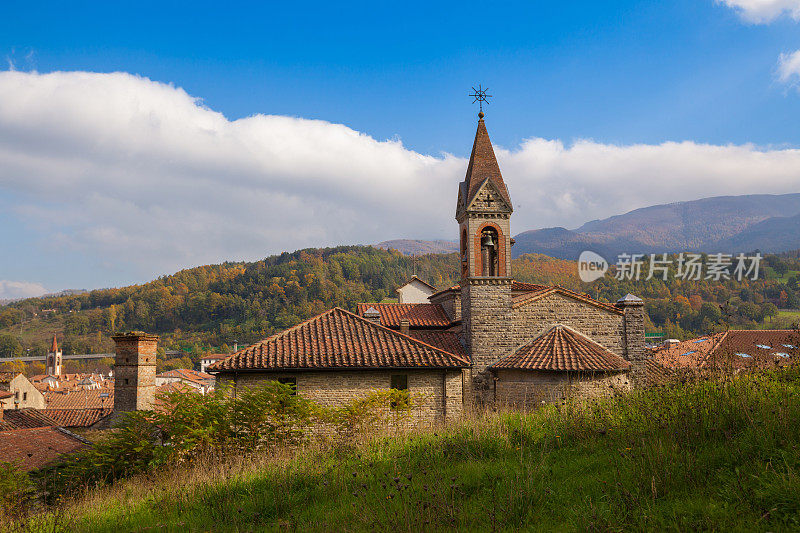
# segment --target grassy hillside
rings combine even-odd
[[[531,414],[504,413],[466,420],[446,428],[381,437],[359,445],[319,446],[222,462],[210,461],[195,467],[163,471],[97,491],[27,525],[34,531],[209,531],[275,530],[298,531],[440,530],[477,531],[624,531],[639,530],[788,531],[800,528],[800,374],[797,368],[782,373],[746,376],[731,380],[653,389],[597,403],[552,406]]]

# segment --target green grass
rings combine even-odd
[[[335,530],[582,531],[800,531],[800,371],[793,369],[781,373],[649,390],[599,403],[552,406],[531,414],[501,413],[466,420],[446,428],[378,438],[356,446],[315,446],[278,458],[258,457],[159,474],[117,484],[28,524],[32,530],[106,531],[248,531],[252,530],[327,531]]]

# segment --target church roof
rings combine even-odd
[[[560,286],[545,287],[512,297],[512,308],[516,309],[530,303],[538,300],[546,296],[556,293],[561,294],[570,298],[587,303],[594,306],[616,314],[624,314],[623,310],[614,305],[598,301],[585,294],[570,290]]]
[[[560,325],[555,325],[546,332],[512,354],[495,363],[491,368],[500,369],[514,369],[533,370],[601,372],[626,370],[630,367],[630,363],[601,345],[566,326]]]
[[[250,370],[286,370],[291,369],[314,370],[420,368],[462,368],[470,366],[468,360],[416,339],[374,323],[357,315],[337,307],[242,350],[209,368],[211,372]]]
[[[409,327],[431,327],[444,328],[451,326],[451,321],[441,305],[419,303],[415,304],[377,303],[359,303],[357,309],[360,316],[367,317],[368,309],[375,309],[380,315],[380,325],[390,328],[399,328],[401,320],[409,320]]]
[[[55,353],[54,354],[58,352],[57,338],[56,334],[54,334],[51,349],[51,353]]]
[[[470,204],[483,183],[488,179],[495,187],[507,205],[512,206],[511,200],[507,189],[502,177],[490,139],[483,118],[479,121],[465,179],[463,183],[462,196],[465,207]]]

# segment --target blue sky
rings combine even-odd
[[[6,114],[0,102],[0,146],[8,154],[0,173],[0,237],[11,260],[0,264],[6,296],[14,295],[11,282],[52,289],[122,285],[204,262],[258,258],[284,249],[395,238],[451,238],[455,183],[461,179],[474,133],[476,110],[467,96],[471,86],[482,82],[495,96],[487,110],[487,124],[500,156],[518,210],[514,231],[557,225],[574,228],[587,220],[661,202],[732,193],[789,192],[800,136],[800,98],[795,84],[800,68],[789,60],[800,47],[799,3],[794,0],[661,1],[656,2],[380,3],[264,3],[62,2],[40,3],[7,1],[0,5],[0,57],[4,57]],[[580,170],[597,166],[612,176],[656,176],[666,167],[686,186],[676,191],[644,186],[641,194],[624,193],[600,198],[604,175]],[[178,142],[205,128],[216,131],[217,139],[246,135],[225,149],[213,141],[198,153]],[[714,171],[739,156],[751,162],[749,173],[730,175]],[[431,199],[421,203],[419,217],[408,217],[408,208],[428,183]],[[309,150],[332,152],[307,169]],[[129,247],[146,245],[145,260],[123,250],[122,241]],[[130,103],[130,113],[106,124],[104,118]],[[201,176],[217,147],[214,178]],[[291,227],[277,231],[288,217],[264,214],[283,209],[290,213]],[[246,166],[236,144],[258,160]],[[758,153],[770,159],[764,183]],[[388,206],[394,200],[407,204],[395,214]],[[337,156],[359,166],[338,168]],[[198,128],[169,137],[189,123]],[[269,207],[249,203],[260,194]],[[372,177],[349,178],[366,168]],[[140,216],[157,222],[140,228]],[[98,78],[80,79],[81,72],[98,74]],[[357,139],[333,126],[344,125]],[[151,133],[137,129],[147,120]],[[132,145],[130,158],[118,155]],[[273,119],[247,120],[257,114]],[[686,157],[696,164],[680,166]]]

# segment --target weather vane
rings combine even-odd
[[[488,89],[482,89],[480,83],[478,88],[472,87],[473,93],[468,95],[474,98],[473,103],[478,102],[480,107],[479,112],[479,118],[483,118],[484,114],[483,115],[482,105],[484,102],[489,104],[488,98],[492,98],[492,95],[486,93]]]

